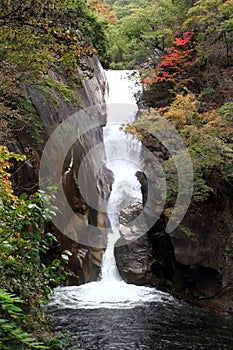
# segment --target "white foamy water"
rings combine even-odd
[[[114,254],[114,244],[119,237],[119,213],[122,208],[132,203],[142,200],[140,185],[135,175],[136,171],[141,170],[142,165],[141,154],[141,143],[131,135],[124,134],[124,131],[120,130],[120,126],[125,123],[133,123],[137,107],[134,94],[138,89],[133,81],[128,79],[128,71],[106,71],[109,84],[109,88],[108,109],[108,123],[104,129],[104,141],[107,161],[106,166],[114,172],[114,182],[108,204],[108,215],[113,229],[113,233],[109,233],[108,244],[103,259],[101,277],[99,281],[89,283],[79,286],[57,288],[51,301],[49,306],[57,306],[60,308],[83,309],[110,308],[132,308],[141,305],[145,303],[154,302],[160,303],[169,302],[174,299],[166,293],[161,292],[154,288],[133,285],[125,283],[120,276],[116,264]]]
[[[171,296],[166,293],[161,292],[153,288],[138,286],[131,284],[127,284],[122,281],[100,281],[88,283],[77,287],[76,286],[70,287],[60,287],[55,290],[53,298],[49,305],[51,307],[59,307],[59,309],[96,309],[100,308],[119,309],[119,308],[130,309],[150,302],[163,303],[168,303],[174,300]]]

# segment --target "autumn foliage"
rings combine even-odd
[[[94,10],[103,20],[105,20],[111,24],[114,25],[117,23],[117,19],[116,14],[115,12],[110,10],[110,6],[104,2],[103,2],[100,0],[90,0],[88,5],[90,9]]]
[[[193,39],[194,35],[194,31],[188,31],[183,33],[182,37],[176,37],[174,41],[174,46],[165,50],[168,52],[162,56],[161,61],[155,71],[152,74],[149,70],[149,76],[143,79],[143,83],[149,85],[155,83],[164,82],[168,81],[175,85],[179,87],[184,86],[188,83],[193,83],[193,78],[190,74],[190,69],[198,64],[199,60],[196,56],[195,44]]]

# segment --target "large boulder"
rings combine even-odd
[[[121,238],[116,242],[115,247],[115,253],[116,263],[120,274],[123,279],[128,283],[132,283],[138,285],[143,285],[152,283],[153,276],[152,275],[151,266],[154,260],[152,252],[147,239],[144,235],[141,238],[141,231],[146,227],[136,226],[126,226],[131,222],[140,214],[143,209],[142,203],[136,202],[122,209],[120,213],[120,232]]]

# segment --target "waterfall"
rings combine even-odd
[[[134,96],[135,91],[135,82],[128,79],[128,71],[106,71],[109,84],[108,111],[108,122],[104,130],[104,142],[106,154],[106,166],[114,172],[114,181],[108,203],[107,210],[113,232],[109,232],[107,247],[103,259],[101,277],[99,281],[89,283],[79,286],[56,288],[50,306],[56,305],[60,308],[88,309],[103,308],[132,308],[144,303],[153,302],[163,302],[172,298],[168,294],[161,292],[154,288],[133,285],[125,283],[121,278],[117,269],[114,254],[114,244],[119,237],[119,211],[124,207],[134,202],[142,201],[142,197],[140,185],[135,175],[136,171],[142,169],[141,152],[141,145],[139,141],[131,135],[126,134],[123,130],[120,130],[120,126],[124,124],[133,122],[137,111],[137,107]]]
[[[104,130],[104,142],[107,162],[106,165],[114,174],[114,182],[108,203],[107,210],[113,232],[108,235],[108,244],[103,258],[101,278],[102,281],[120,281],[121,279],[116,264],[114,254],[114,245],[118,238],[120,238],[119,231],[119,213],[122,208],[136,201],[142,201],[141,188],[139,183],[135,175],[136,171],[140,170],[141,156],[141,143],[132,135],[125,133],[120,127],[125,123],[133,123],[137,109],[135,95],[137,91],[135,80],[129,79],[130,71],[112,71],[110,70],[106,72],[109,88],[109,94],[107,98],[108,106],[108,122]]]
[[[107,281],[108,282],[118,281],[122,281],[116,265],[116,263],[114,255],[114,245],[115,241],[119,238],[119,231],[117,230],[114,234],[108,237],[108,243],[103,258],[101,273],[101,281],[103,282]]]

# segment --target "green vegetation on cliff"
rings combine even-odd
[[[49,204],[53,199],[53,191],[48,196],[41,192],[33,193],[37,187],[40,156],[44,139],[45,126],[41,119],[28,91],[33,88],[47,100],[49,108],[59,108],[59,98],[67,105],[80,107],[80,98],[77,91],[82,85],[83,77],[91,77],[93,72],[87,67],[86,59],[96,53],[105,62],[107,43],[104,29],[106,25],[88,6],[84,0],[37,0],[18,1],[0,0],[0,150],[0,267],[1,271],[0,284],[0,348],[7,350],[59,347],[59,340],[51,338],[44,311],[44,307],[52,288],[64,281],[68,274],[66,268],[69,254],[68,250],[58,254],[58,258],[49,263],[45,258],[47,252],[55,243],[55,237],[49,232],[45,233],[44,226],[54,213],[55,208],[51,205],[50,210],[43,209],[42,196]],[[28,194],[22,193],[22,189],[17,188],[18,182],[14,179],[21,176],[20,169],[27,166],[33,172],[28,177]],[[17,150],[21,155],[10,152],[6,146],[11,150]]]
[[[38,85],[45,90],[49,86],[51,91],[50,96],[54,104],[56,98],[52,92],[56,92],[67,100],[68,96],[74,101],[75,97],[74,89],[80,87],[82,83],[82,75],[91,75],[92,73],[85,64],[85,58],[97,53],[103,62],[105,60],[107,43],[104,31],[105,24],[97,19],[93,11],[88,8],[84,0],[66,1],[55,0],[35,1],[2,1],[0,3],[0,35],[1,39],[0,62],[1,67],[0,74],[0,100],[1,128],[6,135],[8,141],[18,135],[22,137],[30,131],[32,142],[30,146],[38,149],[43,128],[28,94],[25,88],[29,85]],[[50,71],[59,73],[63,72],[67,81],[54,83],[52,88],[49,76]],[[77,105],[79,100],[76,92]]]
[[[202,0],[196,1],[180,0],[176,1],[168,0],[153,1],[137,0],[133,1],[109,0],[110,8],[115,10],[119,20],[110,30],[110,38],[113,42],[110,53],[112,67],[138,68],[143,86],[143,92],[141,98],[141,104],[150,108],[150,112],[142,111],[140,118],[134,127],[129,128],[139,134],[139,128],[144,126],[147,131],[157,127],[154,123],[159,115],[168,120],[176,127],[189,150],[194,167],[195,174],[194,193],[193,202],[206,200],[214,190],[210,178],[216,171],[222,179],[232,185],[233,178],[232,153],[232,139],[233,135],[232,122],[233,110],[232,91],[233,6],[230,0]],[[170,188],[175,196],[175,172],[171,160],[167,160],[166,165],[167,169],[171,182]],[[146,132],[140,131],[144,138]]]

